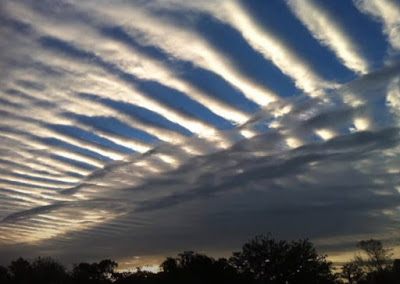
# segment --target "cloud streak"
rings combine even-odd
[[[386,0],[379,1],[375,0],[354,0],[353,2],[360,11],[367,14],[372,16],[383,24],[384,28],[383,31],[387,37],[390,44],[393,49],[398,50],[400,49],[400,27],[399,29],[400,21],[400,6],[396,1]]]
[[[347,34],[346,29],[337,22],[333,15],[314,0],[302,0],[298,1],[286,0],[287,3],[292,11],[309,30],[315,38],[319,40],[323,44],[329,47],[343,63],[348,68],[358,73],[367,74],[370,68],[367,59],[362,56],[361,49],[354,40]]]

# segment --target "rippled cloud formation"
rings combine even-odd
[[[280,1],[166,1],[129,1],[20,0],[1,2],[0,12],[0,263],[19,256],[50,255],[69,261],[107,257],[139,261],[140,257],[156,259],[186,249],[194,249],[220,255],[236,249],[252,235],[270,232],[284,238],[310,237],[324,251],[340,257],[360,239],[376,237],[397,248],[400,223],[400,75],[398,18],[400,6],[396,1],[355,0],[336,4],[322,0]]]

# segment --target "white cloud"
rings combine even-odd
[[[390,44],[393,49],[400,50],[400,5],[396,1],[388,0],[353,0],[354,3],[359,10],[364,13],[372,16],[382,22],[384,27],[383,31],[386,35]]]
[[[338,84],[324,80],[313,68],[310,63],[300,56],[295,49],[287,45],[280,35],[267,27],[260,25],[244,7],[240,3],[240,1],[192,1],[171,0],[167,1],[157,1],[156,5],[148,4],[153,8],[181,9],[183,8],[202,11],[210,14],[220,21],[228,24],[240,32],[245,40],[257,51],[261,53],[265,59],[270,61],[274,64],[286,75],[293,79],[297,87],[313,96],[321,95],[323,90],[327,88],[337,88]]]
[[[267,60],[271,60],[283,73],[291,77],[295,82],[297,87],[313,95],[320,94],[321,90],[326,88],[335,87],[334,83],[328,82],[319,76],[308,63],[298,55],[294,49],[284,43],[279,37],[265,27],[261,27],[236,1],[225,1],[221,10],[215,10],[214,13],[219,19],[228,23],[241,32],[243,36],[255,50],[259,51]]]
[[[396,121],[399,126],[400,124],[400,81],[399,77],[397,77],[392,80],[389,85],[387,91],[386,101],[386,105],[388,108],[391,114]]]
[[[287,0],[287,2],[292,11],[310,31],[314,37],[320,41],[324,45],[328,46],[344,64],[347,67],[355,72],[363,74],[368,73],[369,69],[368,61],[362,55],[360,48],[355,40],[348,35],[345,28],[341,26],[331,13],[312,0]]]
[[[192,62],[198,66],[216,73],[222,77],[228,82],[243,92],[246,97],[260,105],[266,105],[270,102],[278,99],[277,95],[265,87],[255,82],[240,70],[233,65],[228,58],[214,48],[203,38],[193,31],[178,26],[169,21],[166,18],[162,19],[150,13],[141,7],[131,2],[129,6],[124,3],[116,3],[111,10],[97,9],[100,7],[93,3],[86,2],[79,5],[79,8],[91,13],[97,13],[97,18],[104,20],[105,18],[124,27],[130,35],[145,43],[159,47],[178,59]],[[169,37],[172,33],[175,37]]]
[[[76,23],[71,26],[71,21],[63,22],[31,11],[22,5],[14,4],[11,9],[19,16],[30,22],[37,29],[43,33],[52,36],[62,39],[68,42],[73,42],[76,46],[85,50],[89,50],[107,62],[111,62],[128,73],[133,74],[139,78],[146,80],[153,80],[182,92],[199,103],[205,106],[218,115],[236,123],[243,123],[248,119],[248,115],[241,111],[215,98],[211,95],[205,93],[194,86],[189,82],[179,78],[172,69],[167,66],[162,62],[154,59],[139,50],[110,38],[103,35],[94,27],[87,24],[83,23],[77,28]],[[64,33],[59,33],[61,29]],[[48,24],[51,20],[51,25]]]

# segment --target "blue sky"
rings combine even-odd
[[[22,0],[1,2],[0,56],[0,263],[19,256],[52,255],[65,261],[92,260],[108,257],[124,261],[124,267],[156,263],[167,255],[189,248],[220,256],[239,248],[240,244],[256,234],[271,232],[279,237],[290,239],[308,236],[335,260],[347,259],[358,239],[376,237],[397,248],[400,192],[399,174],[400,48],[400,3],[395,0],[355,0],[351,1],[293,0],[250,1],[222,0],[189,1],[177,0],[127,1]]]

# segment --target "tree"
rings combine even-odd
[[[117,263],[111,260],[103,260],[99,263],[91,263],[93,264],[85,263],[80,263],[79,265],[75,265],[72,272],[73,283],[89,283],[98,284],[107,283],[111,283],[114,273],[114,269],[118,266]]]
[[[186,251],[180,254],[179,254],[177,258],[168,258],[163,262],[161,266],[163,270],[163,277],[167,282],[180,283],[203,283],[211,280],[212,267],[215,260],[205,255],[196,253],[192,251]]]
[[[161,283],[189,284],[204,283],[217,283],[221,284],[250,283],[245,281],[240,281],[241,279],[235,270],[226,259],[222,259],[216,260],[211,257],[191,251],[186,251],[180,254],[179,254],[177,258],[168,258],[161,264],[162,270],[160,274]]]
[[[232,264],[240,273],[250,276],[259,283],[265,283],[284,284],[289,283],[293,284],[300,283],[316,284],[323,283],[335,283],[335,277],[331,271],[332,263],[327,261],[325,257],[318,255],[312,243],[307,240],[302,240],[290,242],[274,240],[269,234],[268,236],[258,236],[251,240],[243,246],[241,252],[236,252],[230,260]]]
[[[393,273],[395,273],[399,275],[400,277],[400,259],[395,259],[393,263],[392,269]]]
[[[343,266],[341,276],[349,282],[347,283],[370,284],[395,284],[400,283],[400,273],[398,273],[396,265],[400,265],[391,259],[392,253],[390,248],[385,248],[380,240],[371,239],[369,240],[363,240],[357,243],[357,247],[363,252],[355,255],[354,260]]]
[[[11,277],[7,268],[3,266],[0,265],[0,283],[2,283],[6,284],[10,283],[10,281]]]
[[[177,259],[171,257],[167,257],[167,258],[161,265],[162,271],[166,273],[175,273],[178,269],[178,263]]]
[[[161,283],[159,279],[159,274],[151,273],[153,272],[143,271],[138,268],[137,271],[133,272],[128,272],[116,273],[116,280],[113,284],[128,284],[132,283],[139,284],[144,283],[148,284],[152,284]]]
[[[359,254],[355,256],[355,261],[359,266],[364,268],[368,273],[375,272],[381,272],[386,270],[390,268],[391,263],[392,249],[388,248],[384,248],[382,242],[374,239],[364,240],[358,242],[357,247],[362,250],[362,251],[366,256],[366,258]]]
[[[32,268],[32,283],[52,284],[67,283],[69,274],[68,276],[64,266],[59,263],[53,259],[49,257],[43,258],[39,257],[33,261],[31,266]]]
[[[16,260],[11,262],[11,263],[8,268],[11,274],[11,277],[14,283],[23,284],[32,282],[31,281],[32,271],[32,267],[29,261],[26,260],[20,257]]]
[[[233,284],[237,283],[238,284],[245,283],[249,284],[252,283],[252,279],[238,273],[238,271],[231,264],[228,260],[224,258],[221,258],[214,262],[215,271],[214,274],[215,283],[226,283]]]
[[[360,266],[357,263],[353,262],[348,262],[350,263],[346,263],[342,268],[342,272],[340,276],[348,281],[349,284],[352,284],[357,283],[365,276],[364,272]]]
[[[118,267],[118,265],[115,261],[107,259],[103,260],[97,265],[98,274],[99,273],[103,279],[110,279],[113,277],[114,273],[114,269]]]

